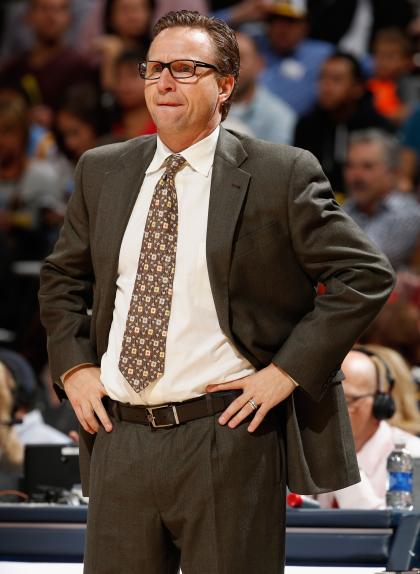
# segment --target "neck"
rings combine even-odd
[[[172,152],[177,153],[181,152],[186,149],[190,147],[208,136],[216,129],[217,125],[213,126],[193,135],[185,134],[166,134],[159,132],[158,133],[161,140]]]
[[[353,100],[345,103],[337,108],[329,112],[330,115],[336,123],[345,123],[352,117],[354,113],[356,108],[356,104]]]
[[[373,436],[377,432],[379,425],[379,421],[373,419],[369,425],[364,429],[363,433],[360,434],[360,436],[354,438],[355,444],[356,452],[359,452],[363,447]]]

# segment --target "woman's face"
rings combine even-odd
[[[57,127],[63,139],[65,146],[75,159],[77,159],[86,151],[92,148],[96,145],[96,141],[97,137],[94,128],[89,124],[74,116],[66,111],[62,110],[57,115]]]
[[[133,39],[148,33],[151,15],[150,5],[148,0],[115,0],[111,12],[111,23],[113,28],[118,35],[124,38]]]

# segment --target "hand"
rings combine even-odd
[[[209,385],[206,389],[207,392],[212,392],[237,389],[241,389],[243,391],[241,395],[234,400],[222,414],[219,418],[219,423],[224,424],[229,421],[228,426],[233,429],[247,417],[255,411],[255,415],[247,429],[250,433],[256,430],[265,417],[269,410],[287,398],[293,391],[296,387],[291,378],[283,371],[273,364],[272,364],[251,375],[231,382],[214,385]],[[248,401],[252,399],[258,406],[258,410],[255,410]]]
[[[102,403],[102,397],[108,395],[100,380],[100,368],[88,366],[80,369],[70,374],[65,378],[63,386],[69,400],[80,423],[86,432],[93,434],[97,433],[99,429],[99,424],[95,416],[95,413],[107,432],[112,431],[112,424]]]

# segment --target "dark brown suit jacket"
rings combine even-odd
[[[372,245],[363,233],[338,206],[318,162],[308,152],[292,147],[272,144],[230,133],[222,128],[214,159],[207,233],[207,262],[213,296],[221,329],[243,355],[258,369],[273,362],[290,374],[300,385],[281,407],[280,421],[286,434],[287,480],[291,491],[313,493],[340,489],[359,480],[352,435],[342,390],[340,364],[358,336],[376,315],[388,296],[393,284],[393,275],[387,260]],[[122,237],[145,174],[156,148],[155,135],[91,150],[82,157],[77,168],[77,188],[69,204],[65,223],[53,254],[47,258],[42,271],[40,296],[42,320],[47,330],[52,377],[59,384],[59,376],[75,365],[86,362],[98,364],[107,347],[115,299],[118,258]],[[85,432],[81,435],[81,458],[84,492],[88,487],[88,464],[93,442]],[[326,284],[327,294],[315,296],[318,282]],[[92,305],[92,316],[86,313]]]

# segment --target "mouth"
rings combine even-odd
[[[159,103],[158,101],[157,106],[160,107],[180,107],[182,104],[177,103],[173,102],[163,102]]]

